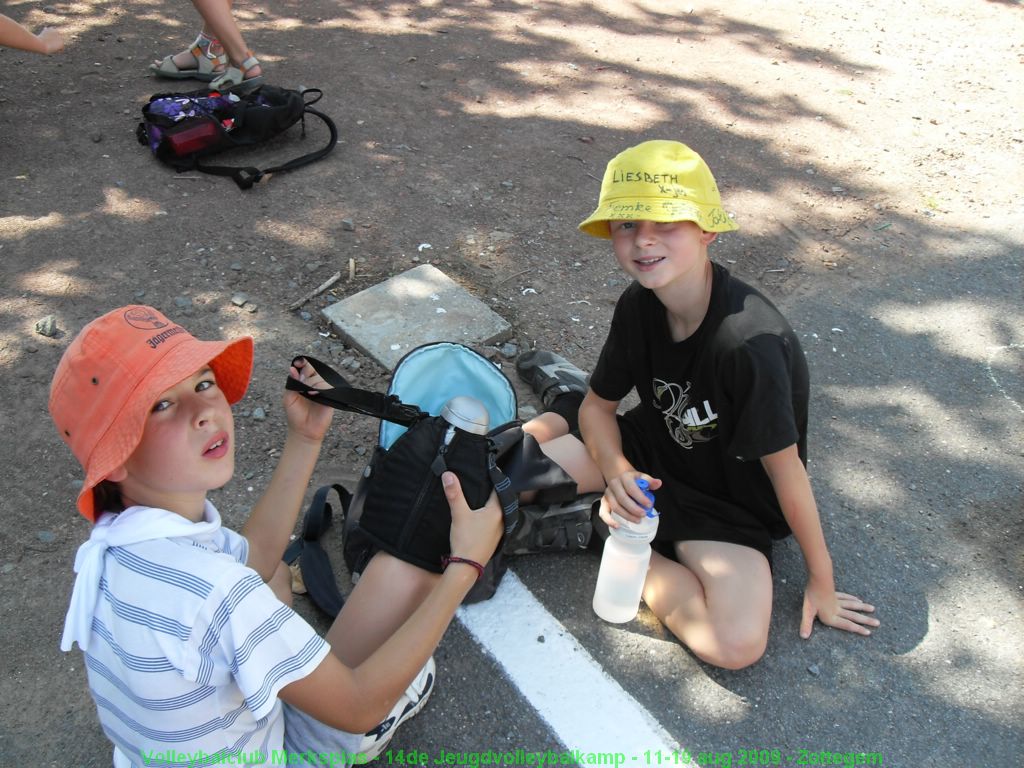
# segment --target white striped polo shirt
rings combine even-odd
[[[277,693],[283,687],[310,674],[329,652],[329,646],[299,615],[279,601],[255,571],[245,566],[249,543],[234,531],[221,527],[203,536],[156,539],[109,549],[105,552],[100,591],[85,659],[89,684],[103,730],[115,745],[115,763],[125,765],[124,756],[136,767],[183,768],[195,766],[273,766],[272,756],[283,749],[283,716]]]

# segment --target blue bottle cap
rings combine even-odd
[[[653,517],[657,514],[654,510],[655,498],[653,492],[649,491],[649,483],[646,479],[641,477],[636,479],[636,483],[649,502],[647,509],[647,517]]]

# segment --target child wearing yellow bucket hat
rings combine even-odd
[[[516,366],[555,413],[566,413],[566,401],[583,396],[577,419],[589,458],[607,484],[599,514],[603,525],[617,527],[614,515],[639,522],[648,503],[635,481],[643,477],[656,496],[660,522],[642,597],[656,616],[701,659],[720,667],[741,668],[756,662],[765,651],[772,605],[771,541],[793,534],[802,549],[809,572],[799,633],[808,638],[815,617],[827,625],[865,635],[878,623],[869,604],[835,589],[831,562],[805,466],[809,375],[803,352],[791,326],[766,297],[708,258],[708,248],[720,233],[738,229],[722,206],[716,181],[704,160],[691,148],[676,141],[648,141],[621,152],[606,167],[597,208],[578,228],[594,237],[610,239],[618,264],[634,281],[618,300],[608,336],[590,378],[551,352],[536,351],[522,357]],[[641,403],[624,415],[617,415],[618,404],[634,389]]]
[[[500,538],[502,515],[495,499],[480,511],[470,511],[452,472],[442,477],[452,513],[452,566],[434,579],[419,611],[385,643],[348,667],[339,659],[340,645],[366,633],[339,618],[324,639],[291,608],[290,574],[281,561],[334,410],[288,390],[283,401],[288,433],[275,472],[239,534],[227,528],[206,493],[229,482],[234,470],[235,432],[231,406],[244,396],[252,371],[253,340],[202,341],[152,307],[128,306],[109,312],[85,326],[66,349],[52,379],[49,406],[56,427],[86,472],[76,509],[95,525],[75,558],[76,578],[60,648],[69,652],[75,642],[85,653],[88,680],[103,730],[114,745],[113,766],[178,765],[203,757],[197,764],[291,765],[310,753],[325,756],[332,766],[365,762],[380,754],[401,722],[420,711],[432,691],[436,667],[430,654]],[[295,359],[289,373],[313,393],[328,386],[304,359]],[[364,578],[349,599],[364,599],[369,580]]]

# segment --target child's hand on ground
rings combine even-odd
[[[610,515],[613,513],[632,522],[638,522],[644,517],[649,502],[636,483],[637,479],[644,478],[648,481],[650,490],[654,492],[662,485],[661,481],[644,473],[633,470],[629,470],[609,480],[600,504],[599,513],[602,520],[611,528],[618,528],[618,522]]]
[[[65,44],[61,33],[56,29],[47,27],[37,34],[37,37],[44,47],[44,53],[49,54],[55,53],[63,49]]]
[[[304,438],[318,442],[322,441],[332,420],[334,409],[328,406],[318,404],[294,391],[286,390],[283,402],[289,431]],[[290,376],[308,386],[310,394],[318,390],[329,389],[330,385],[322,379],[305,359],[299,357],[290,368]]]
[[[805,639],[810,637],[815,617],[827,626],[867,636],[872,633],[867,627],[876,627],[880,625],[879,620],[866,614],[874,612],[874,606],[865,603],[855,596],[836,591],[833,584],[818,583],[812,577],[805,590],[800,631],[801,637]]]
[[[442,473],[445,494],[453,515],[450,536],[451,555],[470,559],[484,565],[492,556],[500,540],[503,527],[502,511],[496,493],[492,492],[484,507],[477,510],[471,510],[464,496],[457,476],[451,472]]]

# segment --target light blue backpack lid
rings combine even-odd
[[[402,402],[415,405],[434,416],[439,416],[445,403],[453,397],[461,395],[476,398],[488,409],[490,427],[494,428],[516,419],[518,414],[517,399],[513,387],[503,372],[488,360],[464,345],[451,342],[437,342],[418,347],[404,356],[395,367],[388,393],[397,396]],[[379,444],[388,449],[399,436],[406,431],[406,427],[383,420],[380,425]]]

